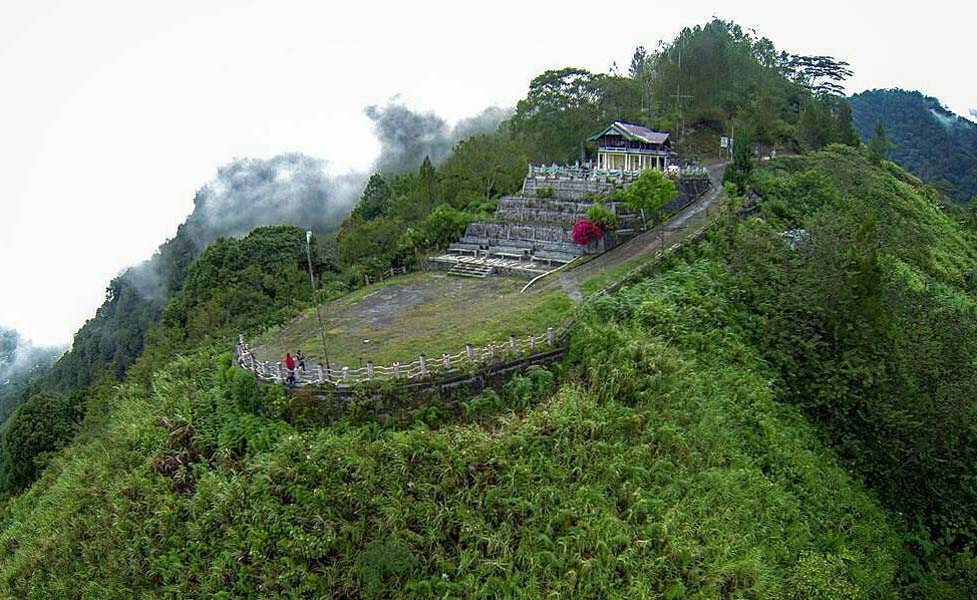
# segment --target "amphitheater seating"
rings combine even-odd
[[[574,260],[579,257],[579,254],[572,254],[554,251],[540,250],[533,253],[533,261],[546,262],[550,264],[566,264]]]
[[[449,251],[463,253],[471,253],[476,255],[482,249],[480,244],[474,244],[458,242],[449,244]]]

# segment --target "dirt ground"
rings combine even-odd
[[[424,272],[401,276],[357,290],[340,299],[320,305],[327,349],[332,367],[361,367],[371,358],[376,365],[414,361],[421,352],[432,358],[461,351],[467,343],[479,346],[505,341],[510,336],[542,335],[548,327],[558,327],[584,295],[658,251],[661,244],[657,230],[651,230],[577,267],[544,279],[524,293],[519,293],[527,281],[505,277],[474,279],[450,277],[441,271]],[[323,362],[324,354],[315,311],[310,308],[285,325],[270,330],[251,342],[260,360],[280,361],[285,353],[303,349],[310,363]],[[676,215],[666,224],[664,233],[665,245],[670,245],[703,222],[719,197],[723,164],[706,167],[714,186],[707,194]]]
[[[557,326],[570,307],[570,301],[555,283],[519,294],[526,281],[502,277],[475,279],[448,277],[442,272],[433,271],[398,277],[357,291],[341,299],[321,305],[326,344],[332,366],[343,365],[357,367],[371,358],[377,364],[413,361],[421,351],[430,356],[439,356],[441,352],[455,353],[463,349],[465,344],[482,345],[507,339],[508,335],[540,335],[548,326]],[[286,353],[302,349],[311,362],[321,362],[323,353],[315,311],[310,309],[283,326],[269,331],[252,342],[257,355],[263,360],[278,360]]]

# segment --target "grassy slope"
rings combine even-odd
[[[784,383],[756,340],[764,318],[745,298],[762,296],[712,250],[699,259],[672,258],[647,280],[582,307],[573,336],[569,377],[551,394],[543,372],[514,382],[503,399],[475,398],[466,407],[467,418],[447,418],[434,410],[418,416],[409,428],[347,421],[304,431],[275,418],[284,402],[279,390],[259,393],[245,375],[213,368],[216,351],[205,348],[158,371],[153,390],[124,385],[109,399],[109,416],[63,454],[35,486],[0,511],[0,593],[14,597],[128,597],[132,596],[401,597],[894,598],[895,572],[905,560],[898,527],[839,461],[797,407],[780,403]],[[971,311],[974,299],[962,291],[976,263],[973,236],[953,224],[936,205],[921,199],[912,181],[869,173],[859,161],[827,153],[782,163],[793,175],[772,198],[817,204],[825,180],[846,195],[867,192],[858,202],[876,203],[886,286]],[[767,226],[747,221],[744,231]]]
[[[0,591],[18,597],[103,597],[222,597],[426,597],[775,598],[888,598],[898,543],[880,510],[825,450],[797,411],[774,403],[768,368],[742,340],[721,269],[707,261],[674,270],[586,309],[573,343],[579,377],[549,396],[537,379],[516,381],[505,403],[522,409],[472,421],[422,422],[407,430],[346,422],[307,432],[246,410],[256,399],[273,408],[281,396],[255,398],[252,381],[240,373],[226,379],[200,356],[176,360],[158,374],[153,392],[124,385],[115,395],[106,430],[70,448],[29,492],[11,502],[0,519]],[[187,463],[173,472],[160,470],[175,455]]]
[[[377,364],[412,361],[422,352],[434,357],[463,350],[466,343],[480,345],[506,340],[510,334],[519,336],[540,335],[550,326],[558,326],[570,311],[571,301],[556,284],[541,285],[519,294],[526,281],[506,278],[472,279],[450,278],[439,272],[425,272],[394,278],[359,290],[321,306],[331,362],[356,367],[370,358]],[[287,352],[301,348],[315,362],[322,356],[315,311],[309,309],[285,325],[267,332],[254,342],[256,353],[264,360],[277,360]]]

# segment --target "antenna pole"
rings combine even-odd
[[[306,230],[307,251],[308,269],[310,277],[311,300],[316,311],[320,336],[327,372],[327,379],[331,370],[325,338],[321,314],[319,307],[315,297],[315,283],[312,268],[310,242],[312,234],[311,230]]]

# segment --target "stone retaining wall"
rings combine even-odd
[[[573,243],[569,230],[557,225],[538,223],[520,223],[497,221],[476,221],[468,224],[464,237],[498,239],[500,245],[504,245],[505,240],[517,240],[533,242],[560,242]]]
[[[523,195],[528,196],[539,196],[540,192],[549,193],[552,189],[552,196],[559,198],[577,200],[584,199],[593,194],[603,194],[611,191],[622,183],[621,181],[606,177],[598,178],[579,178],[544,176],[527,176],[524,182]]]
[[[558,224],[565,228],[570,229],[581,219],[585,217],[588,209],[592,206],[593,202],[589,201],[577,201],[549,198],[542,198],[527,196],[506,196],[500,199],[496,215],[500,220],[518,222],[551,223]],[[640,222],[640,216],[628,212],[626,207],[623,203],[615,202],[609,202],[604,205],[619,217],[619,228],[632,228],[638,226]]]

